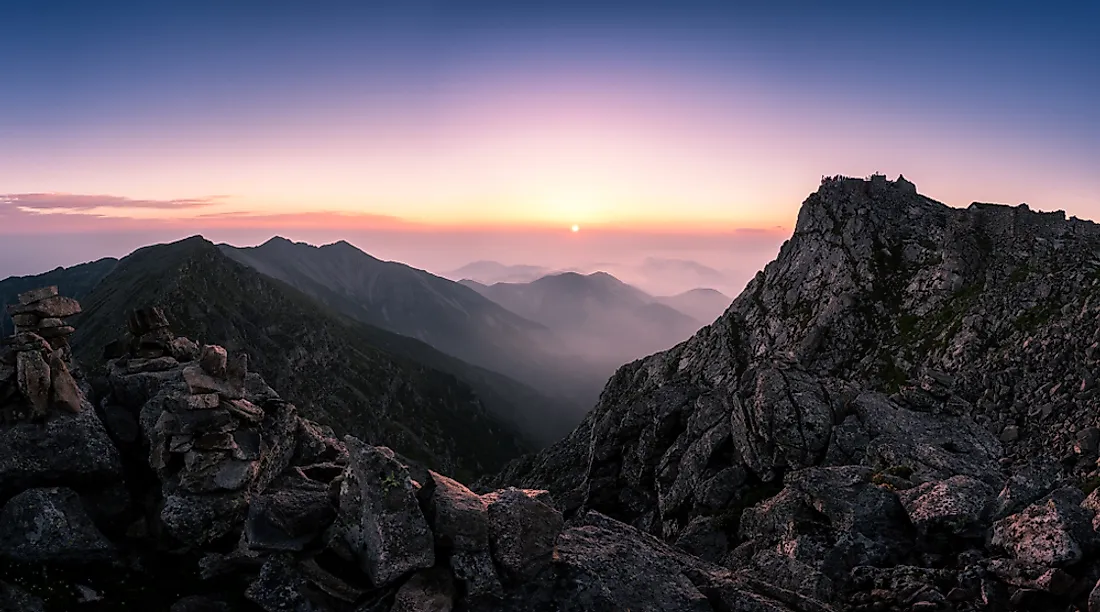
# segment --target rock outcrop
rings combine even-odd
[[[609,382],[598,404],[571,436],[544,452],[514,461],[497,477],[482,480],[482,490],[510,485],[549,489],[567,518],[596,510],[691,552],[805,596],[853,610],[1064,609],[1071,604],[1082,607],[1100,572],[1091,525],[1098,508],[1065,488],[1091,490],[1099,480],[1095,372],[1100,353],[1100,226],[1056,213],[979,203],[956,210],[918,194],[913,183],[877,175],[866,180],[829,176],[803,204],[792,238],[715,323],[670,350],[623,366]]]

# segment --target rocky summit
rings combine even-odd
[[[874,176],[866,180],[831,176],[804,202],[793,237],[718,320],[678,347],[620,367],[583,423],[561,442],[468,486],[396,451],[334,430],[303,416],[255,371],[242,351],[176,336],[164,311],[152,307],[118,313],[129,334],[108,348],[104,377],[89,385],[53,331],[80,307],[51,288],[24,293],[10,310],[18,328],[3,351],[0,439],[0,610],[97,610],[389,612],[587,611],[754,612],[1100,610],[1100,435],[1095,371],[1100,343],[1100,227],[1060,214],[983,203],[957,210],[920,195],[911,181]]]
[[[611,379],[597,405],[569,437],[546,451],[518,460],[482,485],[536,487],[549,489],[568,518],[599,512],[700,558],[819,603],[847,610],[1100,610],[1100,559],[1096,533],[1100,396],[1095,379],[1100,348],[1100,225],[1020,206],[976,203],[965,209],[952,208],[919,194],[913,182],[877,175],[866,179],[827,177],[801,208],[793,235],[717,321],[671,350],[625,365]]]

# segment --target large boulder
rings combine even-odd
[[[488,504],[489,536],[494,557],[502,569],[515,577],[533,576],[550,562],[555,550],[555,542],[564,525],[563,517],[556,509],[536,499],[537,493],[512,487],[484,495]]]
[[[1076,564],[1097,548],[1097,534],[1093,531],[1091,513],[1080,506],[1084,496],[1079,490],[1069,487],[1056,490],[1044,499],[1029,506],[1022,511],[1002,519],[994,524],[991,545],[1006,551],[1015,559],[1025,564],[1036,567],[1064,567]]]
[[[986,508],[995,491],[988,483],[961,474],[945,480],[925,483],[911,489],[900,491],[898,495],[912,523],[923,533],[940,530],[955,535],[978,536],[986,524],[984,520]]]
[[[356,559],[361,569],[376,586],[385,586],[411,570],[431,568],[435,563],[434,538],[417,501],[416,492],[407,467],[396,460],[393,452],[388,448],[370,446],[349,435],[344,440],[350,455],[340,493],[340,507],[335,532]]]
[[[1031,460],[1009,478],[995,500],[991,503],[991,518],[996,521],[1023,510],[1028,505],[1045,496],[1057,487],[1063,476],[1063,469],[1060,463],[1046,455],[1041,455]]]
[[[430,495],[427,512],[436,541],[437,549],[450,554],[450,565],[456,578],[466,583],[466,592],[473,596],[489,595],[500,596],[501,585],[494,566],[490,551],[488,505],[484,499],[460,483],[430,470]]]
[[[114,547],[99,531],[85,511],[78,495],[70,489],[62,488],[29,489],[10,499],[0,511],[0,556],[16,563],[74,563],[89,564],[109,560],[114,557]]]
[[[122,467],[118,452],[91,405],[84,401],[82,410],[76,414],[56,414],[43,424],[21,423],[0,426],[0,499],[26,488],[56,486],[69,486],[80,490],[102,486],[120,481],[122,477]]]
[[[413,575],[396,593],[390,612],[451,612],[454,607],[456,592],[453,578],[446,569],[437,567],[432,569],[420,571]]]

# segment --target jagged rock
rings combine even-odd
[[[151,332],[169,327],[169,323],[162,309],[158,307],[149,307],[136,309],[130,312],[127,318],[127,323],[130,333],[136,338]]]
[[[24,351],[17,354],[17,381],[19,390],[22,394],[31,404],[33,414],[40,418],[45,417],[48,411],[51,374],[49,365],[43,357],[42,353],[37,351]]]
[[[899,492],[898,495],[913,525],[925,533],[935,530],[942,530],[955,535],[978,535],[984,525],[983,516],[988,503],[995,493],[994,489],[988,484],[968,476],[957,476],[941,481],[924,483],[914,488]]]
[[[250,503],[245,526],[245,534],[249,547],[255,550],[300,551],[336,518],[336,510],[327,490],[299,490],[270,491],[255,498]]]
[[[460,483],[434,472],[429,472],[431,490],[427,513],[438,549],[451,552],[450,564],[456,578],[466,583],[466,591],[473,596],[490,595],[501,596],[501,586],[490,555],[488,510],[486,501]]]
[[[264,418],[264,411],[244,398],[240,399],[226,400],[220,402],[220,406],[225,409],[238,418],[255,423],[261,422]]]
[[[68,488],[46,488],[42,489],[30,489],[11,498],[0,511],[0,556],[16,563],[36,563],[53,562],[89,564],[111,559],[114,555],[114,548],[95,526],[84,510],[79,497]]]
[[[729,539],[718,518],[701,516],[691,520],[678,537],[675,543],[680,548],[704,560],[714,563],[719,563],[725,556],[729,549]]]
[[[205,373],[216,378],[224,378],[226,374],[226,368],[228,356],[226,350],[222,347],[214,345],[206,345],[202,347],[199,365]]]
[[[1093,427],[1089,427],[1077,432],[1075,439],[1074,451],[1080,455],[1091,456],[1095,457],[1099,448],[1100,450],[1100,429]]]
[[[417,502],[415,490],[408,475],[408,468],[396,460],[389,448],[369,446],[352,437],[343,438],[349,453],[349,462],[341,488],[338,527],[338,535],[355,557],[360,567],[377,587],[387,585],[406,572],[432,567],[435,563],[433,536]]]
[[[1050,493],[1056,487],[1063,476],[1063,468],[1059,463],[1045,455],[1040,455],[1029,462],[1011,476],[1005,484],[992,506],[991,520],[998,520],[1020,511],[1030,504]]]
[[[452,612],[455,595],[455,588],[453,578],[447,570],[442,568],[434,568],[429,570],[420,571],[413,575],[397,592],[391,612]]]
[[[105,429],[90,405],[85,404],[83,409],[76,415],[58,414],[43,424],[19,423],[0,427],[0,499],[26,488],[56,486],[76,486],[82,488],[106,485],[122,479],[122,467],[118,451],[111,442]]]
[[[530,576],[539,572],[550,560],[555,548],[555,541],[563,527],[564,522],[560,512],[538,500],[525,490],[510,488],[485,495],[489,524],[489,537],[492,547],[493,556],[503,570],[515,576]]]
[[[1100,580],[1098,580],[1096,584],[1089,593],[1087,601],[1088,612],[1100,612]]]
[[[1064,567],[1074,565],[1097,547],[1097,537],[1092,528],[1092,516],[1080,506],[1084,496],[1078,489],[1063,488],[1054,491],[1046,498],[1027,507],[1023,511],[1000,520],[994,524],[991,542],[992,546],[1004,549],[1017,560],[1036,567]]]
[[[22,332],[8,338],[4,338],[1,342],[15,352],[36,351],[47,352],[51,350],[49,343],[37,333],[29,332]]]
[[[216,451],[204,452],[193,450],[184,454],[184,466],[179,475],[179,488],[192,493],[210,493],[220,491],[236,491],[244,489],[258,473],[258,462],[234,460],[230,454]]]
[[[70,413],[78,413],[81,409],[81,394],[76,381],[58,352],[54,352],[50,360],[49,369],[51,377],[50,390],[50,404]]]

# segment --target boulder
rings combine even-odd
[[[1080,506],[1084,496],[1079,490],[1072,488],[1062,488],[1054,491],[1047,497],[1017,513],[1000,520],[994,524],[991,545],[1005,550],[1016,560],[1035,567],[1064,567],[1074,565],[1097,547],[1097,537],[1091,525],[1092,517],[1089,512]]]
[[[27,488],[64,485],[85,488],[103,486],[120,481],[122,477],[122,467],[118,452],[93,408],[85,403],[83,410],[74,415],[58,414],[43,424],[21,423],[0,426],[0,499]]]
[[[408,468],[396,460],[389,448],[370,446],[349,435],[344,440],[349,452],[349,461],[341,487],[339,516],[336,531],[343,544],[356,559],[361,569],[376,586],[385,586],[411,570],[431,568],[435,563],[433,535],[417,502],[416,491],[408,475]]]
[[[51,374],[50,399],[51,404],[69,413],[78,413],[81,409],[81,393],[75,380],[65,362],[56,350],[51,357],[49,367]]]
[[[0,511],[0,556],[16,563],[70,563],[91,564],[113,559],[114,547],[99,531],[85,511],[78,495],[68,488],[42,488],[27,490],[11,498]]]
[[[196,547],[206,545],[227,535],[241,524],[248,506],[247,497],[237,492],[209,495],[194,495],[180,492],[168,495],[164,501],[159,514],[160,519],[169,534],[189,546]]]
[[[565,523],[560,512],[540,501],[527,491],[513,488],[508,488],[482,496],[488,502],[489,536],[494,558],[503,570],[516,577],[532,576],[548,565],[553,555],[555,542]]]
[[[49,365],[40,351],[22,351],[17,354],[17,382],[19,390],[30,403],[32,407],[33,414],[40,418],[45,417],[48,411],[51,375]]]
[[[201,349],[196,343],[189,339],[184,337],[177,337],[170,341],[168,345],[169,354],[177,361],[182,362],[188,362],[197,360],[201,353]]]
[[[417,572],[397,591],[390,612],[449,612],[453,609],[456,592],[453,578],[445,568],[434,568]]]
[[[466,591],[474,596],[487,595],[500,596],[501,586],[492,561],[489,540],[489,521],[486,501],[457,481],[430,471],[430,496],[427,513],[438,549],[451,552],[450,564],[456,578],[466,583]]]
[[[81,313],[80,304],[74,299],[58,295],[54,295],[26,304],[10,305],[7,309],[10,315],[31,313],[43,318],[65,318]]]
[[[898,496],[912,523],[924,534],[934,531],[943,531],[958,536],[979,536],[986,524],[984,520],[985,509],[995,492],[989,484],[971,477],[960,475],[945,480],[924,483],[914,488],[898,492]]]

